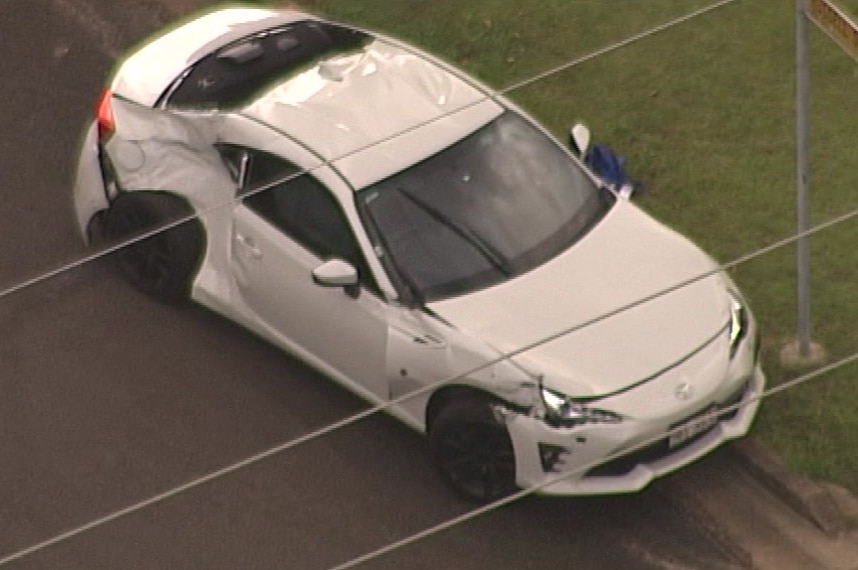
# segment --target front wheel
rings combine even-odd
[[[129,244],[119,249],[116,255],[122,272],[130,282],[144,292],[161,301],[176,302],[189,298],[191,281],[199,266],[204,246],[204,232],[198,219],[193,219]],[[105,225],[105,236],[112,242],[123,242],[193,215],[193,209],[186,201],[174,195],[161,192],[134,192],[121,195],[116,199],[107,214]]]
[[[433,459],[442,477],[458,494],[472,501],[486,503],[516,492],[515,475],[515,458],[512,443],[506,426],[496,415],[488,399],[471,399],[452,401],[442,409],[433,423],[429,436]]]

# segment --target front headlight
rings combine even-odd
[[[730,292],[731,299],[730,318],[730,322],[728,327],[729,341],[729,355],[732,360],[743,340],[747,334],[749,325],[747,312],[742,301],[737,294]]]
[[[589,407],[584,402],[573,399],[558,392],[541,386],[540,391],[541,397],[545,410],[545,419],[552,425],[559,427],[573,427],[586,424],[616,424],[622,421],[621,416],[611,411]]]

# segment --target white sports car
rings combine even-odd
[[[148,237],[117,252],[123,272],[137,287],[162,300],[194,299],[288,350],[374,404],[396,400],[388,411],[427,436],[441,476],[463,496],[486,502],[520,487],[538,486],[541,493],[581,495],[635,491],[749,430],[763,386],[755,322],[735,286],[701,250],[621,197],[515,105],[443,62],[399,41],[291,11],[229,7],[190,21],[139,48],[121,63],[100,102],[80,157],[74,194],[77,219],[87,241],[101,235],[114,242],[147,233]],[[604,459],[658,437],[656,443],[599,465]],[[660,295],[665,290],[708,271],[711,275]],[[743,402],[747,405],[720,415],[719,409]]]

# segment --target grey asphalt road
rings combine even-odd
[[[175,308],[154,303],[124,284],[108,262],[98,260],[0,298],[0,558],[362,410],[358,400],[289,357],[216,316],[194,306]],[[422,439],[387,417],[375,417],[8,564],[13,569],[185,568],[324,569],[468,511],[470,507],[454,498],[433,474]],[[173,4],[151,0],[0,0],[0,170],[3,182],[0,203],[0,290],[81,258],[85,253],[75,230],[69,195],[77,143],[116,55],[195,0]],[[598,499],[528,499],[362,566],[366,568],[451,569],[455,568],[722,569],[747,567],[749,560],[741,545],[719,530],[679,476],[660,482],[641,495]],[[711,479],[737,468],[720,453],[695,469],[695,494]]]

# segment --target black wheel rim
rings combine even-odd
[[[514,454],[508,434],[497,426],[475,423],[467,423],[445,433],[438,442],[437,451],[438,464],[443,474],[454,487],[466,496],[481,501],[488,501],[505,495],[515,490],[515,465]]]
[[[158,291],[170,277],[173,254],[169,239],[166,239],[166,233],[161,233],[136,242],[122,248],[118,254],[121,269],[137,286],[148,292]],[[126,240],[133,236],[138,236],[154,228],[149,221],[134,211],[129,210],[122,213],[121,219],[116,220],[122,239]]]

